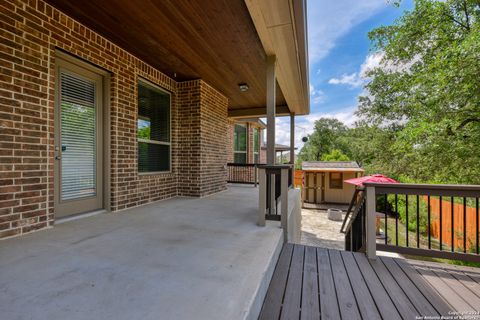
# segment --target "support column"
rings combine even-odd
[[[292,164],[293,165],[295,161],[295,156],[294,152],[295,148],[295,116],[292,112],[290,115],[290,164]]]
[[[290,164],[292,165],[291,174],[291,179],[293,188],[295,188],[295,166],[294,168],[295,159],[295,117],[294,113],[291,113],[290,116]]]
[[[267,165],[275,165],[275,113],[276,105],[275,97],[276,81],[275,70],[276,60],[276,56],[267,56],[267,72],[266,91],[267,95],[266,99],[267,119]]]
[[[366,189],[366,250],[367,258],[375,260],[376,258],[376,196],[375,187],[371,187],[367,186]]]

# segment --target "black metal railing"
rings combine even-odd
[[[231,163],[227,163],[227,183],[253,184],[257,185],[258,181],[258,175],[257,166],[260,164],[247,164]]]
[[[364,189],[360,188],[357,188],[354,193],[341,228],[341,232],[345,234],[345,250],[349,251],[353,251],[357,252],[365,250],[366,237],[365,226],[366,213],[365,206],[365,196]]]
[[[281,218],[279,213],[278,206],[279,200],[281,193],[281,175],[280,170],[279,170],[272,174],[275,176],[275,208],[274,213],[266,214],[266,220],[271,220],[280,221]],[[269,209],[270,203],[271,191],[269,179],[267,179],[267,210]],[[288,168],[288,188],[292,188],[292,173],[293,167]]]
[[[360,197],[365,191],[355,192],[359,210],[352,204],[341,231],[346,233],[346,249],[354,251],[364,248],[366,235],[365,219],[375,219],[376,250],[394,252],[403,254],[425,256],[474,262],[480,262],[479,229],[480,214],[479,209],[480,186],[446,185],[385,184],[379,184],[365,183],[366,188],[375,188],[375,212],[366,212],[365,201],[359,202]],[[361,244],[356,243],[357,239]]]

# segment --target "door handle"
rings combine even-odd
[[[55,156],[55,160],[60,160],[63,158],[60,156]]]

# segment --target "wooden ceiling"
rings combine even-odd
[[[46,0],[52,5],[163,72],[177,81],[182,81],[201,78],[219,90],[229,98],[229,110],[257,108],[264,108],[266,104],[266,55],[244,0],[116,0],[86,1]],[[286,106],[285,99],[277,83],[277,106]],[[239,92],[238,83],[247,83],[250,89],[246,92]]]

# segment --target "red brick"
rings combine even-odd
[[[33,231],[53,224],[54,132],[55,80],[55,48],[62,49],[112,73],[110,108],[111,122],[111,206],[113,210],[132,207],[179,195],[202,196],[225,189],[226,173],[223,168],[227,158],[227,113],[228,101],[222,94],[201,80],[178,83],[89,29],[40,0],[8,2],[2,5],[7,14],[2,14],[0,21],[0,79],[1,83],[0,106],[0,118],[4,127],[0,133],[1,164],[0,171],[14,173],[1,179],[9,185],[14,178],[14,185],[0,186],[0,193],[9,207],[0,208],[0,215],[17,217],[9,224],[11,229],[0,232],[0,238]],[[171,173],[138,175],[136,126],[137,108],[137,81],[140,76],[172,93],[171,110],[172,127],[171,146]],[[23,212],[20,218],[12,212]]]

